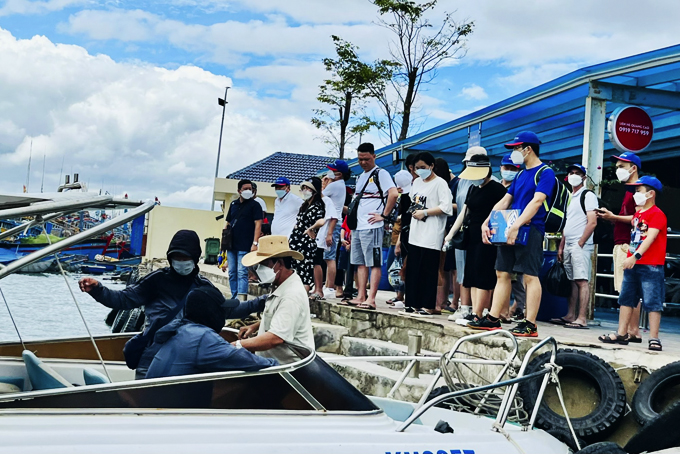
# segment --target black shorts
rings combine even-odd
[[[455,249],[452,248],[447,251],[446,252],[446,256],[444,264],[444,268],[443,268],[445,272],[454,271],[456,271],[456,268]]]
[[[521,273],[533,276],[538,276],[543,264],[543,245],[544,235],[534,227],[531,227],[528,240],[526,245],[500,246],[498,248],[495,266],[496,271],[512,273]]]
[[[313,258],[313,263],[315,266],[318,265],[320,266],[325,265],[324,260],[324,249],[320,248],[317,248]]]
[[[484,290],[494,290],[497,280],[495,266],[498,247],[484,244],[481,239],[477,241],[468,243],[465,266],[463,286],[469,288],[476,288]]]

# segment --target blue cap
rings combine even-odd
[[[275,182],[271,185],[272,187],[277,186],[290,186],[291,183],[289,179],[285,177],[278,177]]]
[[[625,185],[628,186],[627,190],[631,192],[635,191],[635,187],[643,185],[649,186],[658,191],[662,192],[663,188],[662,184],[656,177],[648,176],[643,176],[634,183],[629,183]]]
[[[610,160],[615,163],[618,160],[631,163],[637,166],[638,170],[641,170],[641,159],[635,153],[631,152],[625,152],[618,155],[614,155],[610,157]]]
[[[577,163],[575,163],[566,168],[567,172],[571,171],[573,169],[577,169],[581,171],[584,175],[588,175],[587,174],[586,168],[582,165]]]
[[[501,164],[499,165],[504,166],[511,166],[519,168],[521,166],[514,163],[511,158],[511,153],[508,153],[502,157]]]
[[[505,144],[505,148],[511,149],[518,145],[527,144],[540,144],[541,142],[536,134],[530,131],[522,131],[515,136],[512,142]]]
[[[327,164],[327,168],[333,171],[336,171],[344,174],[349,172],[349,167],[347,163],[343,160],[337,160],[331,164]]]

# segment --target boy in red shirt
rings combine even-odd
[[[657,194],[662,191],[662,185],[656,177],[644,176],[634,183],[627,185],[636,191],[633,195],[636,205],[640,208],[633,217],[630,243],[627,259],[623,262],[624,273],[622,286],[618,301],[620,307],[618,332],[610,335],[602,335],[598,339],[604,343],[628,344],[627,331],[631,316],[640,299],[649,314],[650,331],[649,350],[661,351],[662,347],[659,337],[659,329],[665,294],[664,272],[667,238],[667,217],[655,204]]]

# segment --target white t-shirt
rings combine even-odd
[[[444,214],[435,216],[429,216],[419,221],[413,216],[410,226],[409,243],[423,248],[440,250],[443,244],[447,216],[452,215],[453,211],[452,205],[453,201],[451,192],[445,180],[439,177],[437,177],[427,183],[418,177],[413,183],[410,195],[412,203],[424,207],[418,209],[428,209],[437,207],[441,208]]]
[[[338,215],[338,219],[342,218],[342,211],[344,206],[346,195],[346,188],[345,181],[341,179],[341,180],[331,182],[322,192],[323,196],[327,196],[332,200],[335,207]]]
[[[266,301],[258,333],[258,337],[270,332],[287,342],[305,346],[312,350],[316,348],[311,324],[308,295],[298,274],[294,273],[271,293]],[[298,359],[286,346],[276,347],[271,350],[257,353],[264,357],[275,358],[281,362],[290,362]]]
[[[322,196],[322,200],[325,205],[325,223],[319,230],[316,237],[316,241],[317,247],[326,250],[330,250],[326,243],[325,239],[328,232],[329,223],[331,219],[335,219],[339,220],[340,218],[337,213],[337,211],[333,201],[330,197]]]
[[[587,216],[584,212],[581,205],[581,199],[585,186],[574,194],[571,195],[571,199],[567,209],[567,218],[563,232],[565,239],[565,243],[572,245],[578,243],[582,236],[587,224]],[[587,212],[592,211],[599,207],[598,201],[596,195],[590,190],[585,196],[584,205]],[[590,245],[594,243],[592,234],[585,244]]]
[[[369,181],[369,176],[375,171],[375,167],[369,171],[364,172],[358,177],[356,187],[357,193],[363,189],[368,180],[368,183],[359,204],[357,215],[357,231],[362,230],[366,230],[378,228],[382,228],[384,223],[380,221],[373,224],[369,224],[368,220],[372,213],[380,213],[384,208],[387,198],[389,189],[396,187],[389,173],[385,169],[380,169],[377,174],[384,198],[382,201],[377,186],[374,182],[372,177]]]
[[[266,202],[262,199],[259,197],[255,197],[255,199],[254,200],[259,203],[262,208],[264,214],[267,210]]]
[[[282,199],[278,198],[275,201],[275,208],[274,215],[271,226],[271,231],[272,235],[280,235],[290,237],[291,234],[296,223],[297,216],[300,208],[303,202],[301,198],[289,192]]]

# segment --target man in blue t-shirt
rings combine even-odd
[[[507,232],[507,246],[498,247],[496,264],[497,282],[493,296],[492,309],[486,317],[469,323],[468,328],[487,330],[501,329],[500,316],[501,311],[510,298],[512,273],[523,273],[526,290],[526,318],[510,331],[513,335],[523,337],[537,337],[537,329],[535,323],[540,304],[542,290],[538,276],[543,260],[543,241],[545,234],[545,224],[546,210],[543,202],[550,197],[555,189],[555,175],[552,169],[544,165],[539,158],[540,141],[535,133],[529,131],[519,132],[511,143],[504,146],[512,151],[511,160],[516,164],[524,164],[525,169],[518,174],[509,188],[506,195],[494,206],[493,210],[517,209],[521,210],[521,216]],[[529,237],[526,246],[515,245],[519,227],[526,224],[530,225]],[[488,217],[482,228],[483,241],[489,245],[491,236]],[[538,171],[541,171],[540,178],[536,179]]]

